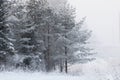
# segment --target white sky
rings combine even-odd
[[[75,7],[76,7],[77,11],[77,20],[83,18],[81,17],[87,16],[87,24],[90,29],[92,29],[95,36],[95,38],[98,43],[98,44],[107,45],[118,45],[120,41],[119,32],[120,28],[119,30],[120,25],[119,24],[120,20],[119,22],[120,16],[120,0],[69,0],[71,4]]]

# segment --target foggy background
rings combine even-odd
[[[70,4],[72,4],[77,10],[76,9],[77,15],[77,16],[76,20],[79,21],[82,17],[86,16],[87,17],[86,22],[87,25],[89,29],[91,29],[93,31],[92,44],[96,49],[96,50],[98,53],[98,57],[101,57],[105,59],[119,59],[120,55],[120,0],[69,0]]]

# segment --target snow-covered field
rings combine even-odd
[[[69,74],[61,74],[56,72],[52,73],[35,72],[34,73],[30,72],[15,71],[11,72],[0,72],[0,80],[120,80],[120,73],[119,69],[120,70],[119,66],[113,65],[113,67],[111,63],[106,61],[102,59],[99,59],[97,60],[86,64],[82,64],[71,66],[72,67],[68,69],[71,69],[69,70]]]
[[[74,76],[66,75],[55,73],[48,74],[37,72],[39,73],[35,72],[37,73],[33,73],[29,72],[31,73],[25,72],[4,72],[0,73],[0,80],[80,80],[80,77],[78,76]]]

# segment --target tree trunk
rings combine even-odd
[[[68,63],[67,58],[68,52],[67,54],[68,50],[67,52],[68,48],[67,50],[67,43],[65,46],[65,73],[68,73],[68,64],[67,61]],[[66,39],[67,37],[66,33],[68,32],[65,32],[65,37]],[[68,29],[67,28],[67,27],[65,27],[65,31]]]
[[[67,57],[67,47],[65,47],[65,72],[68,73],[68,68]]]
[[[61,59],[60,62],[60,72],[63,72],[63,63]]]
[[[46,72],[49,72],[49,65],[50,67],[49,62],[49,47],[47,46],[45,51],[42,53],[44,53],[44,57],[45,65]],[[46,42],[48,46],[49,41],[48,36],[44,35],[43,36],[43,40],[46,45]],[[45,31],[47,30],[43,29],[44,32],[47,32]],[[48,30],[47,33],[44,34],[48,34]],[[46,39],[47,36],[47,41]]]
[[[49,72],[51,69],[51,67],[52,63],[51,65],[50,53],[50,37],[49,36],[50,32],[50,28],[48,23],[47,35],[47,54],[46,52],[47,56],[47,71]]]

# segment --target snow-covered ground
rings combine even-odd
[[[32,72],[15,71],[11,72],[0,72],[0,80],[120,80],[120,57],[119,59],[120,54],[118,53],[120,53],[119,49],[120,51],[120,46],[111,46],[107,47],[105,46],[101,46],[97,48],[97,52],[98,50],[99,52],[96,57],[97,57],[95,61],[89,62],[85,64],[77,64],[70,67],[69,68],[69,74],[64,74],[56,72],[49,73],[37,72],[32,73]]]
[[[0,80],[101,80],[99,79],[103,80],[108,80],[107,78],[105,79],[104,78],[106,77],[100,78],[97,77],[99,76],[93,75],[80,76],[76,75],[78,76],[68,75],[59,74],[55,73],[57,74],[53,73],[49,74],[41,73],[35,73],[21,72],[3,72],[1,73],[0,74]],[[110,79],[109,80],[112,80],[113,80],[111,76],[110,75]]]
[[[56,73],[53,73],[49,74],[51,73],[47,74],[38,72],[34,73],[28,72],[30,73],[26,72],[3,72],[1,73],[0,74],[0,80],[80,80],[80,76],[73,76],[60,74]]]
[[[86,64],[77,64],[73,66],[72,65],[69,69],[69,74],[62,74],[55,72],[51,73],[35,72],[34,73],[30,72],[15,71],[11,72],[0,72],[0,80],[119,80],[120,78],[120,66],[118,65],[113,65],[109,62],[103,59],[97,59],[96,61],[90,62]]]
[[[106,60],[106,59],[97,58],[95,61],[87,63],[88,64],[78,64],[80,65],[77,64],[72,66],[70,70],[71,74],[72,72],[77,74],[78,73],[80,77],[81,80],[89,80],[87,79],[92,80],[120,80],[120,63],[119,65],[120,62],[116,59],[111,59],[111,58]]]

